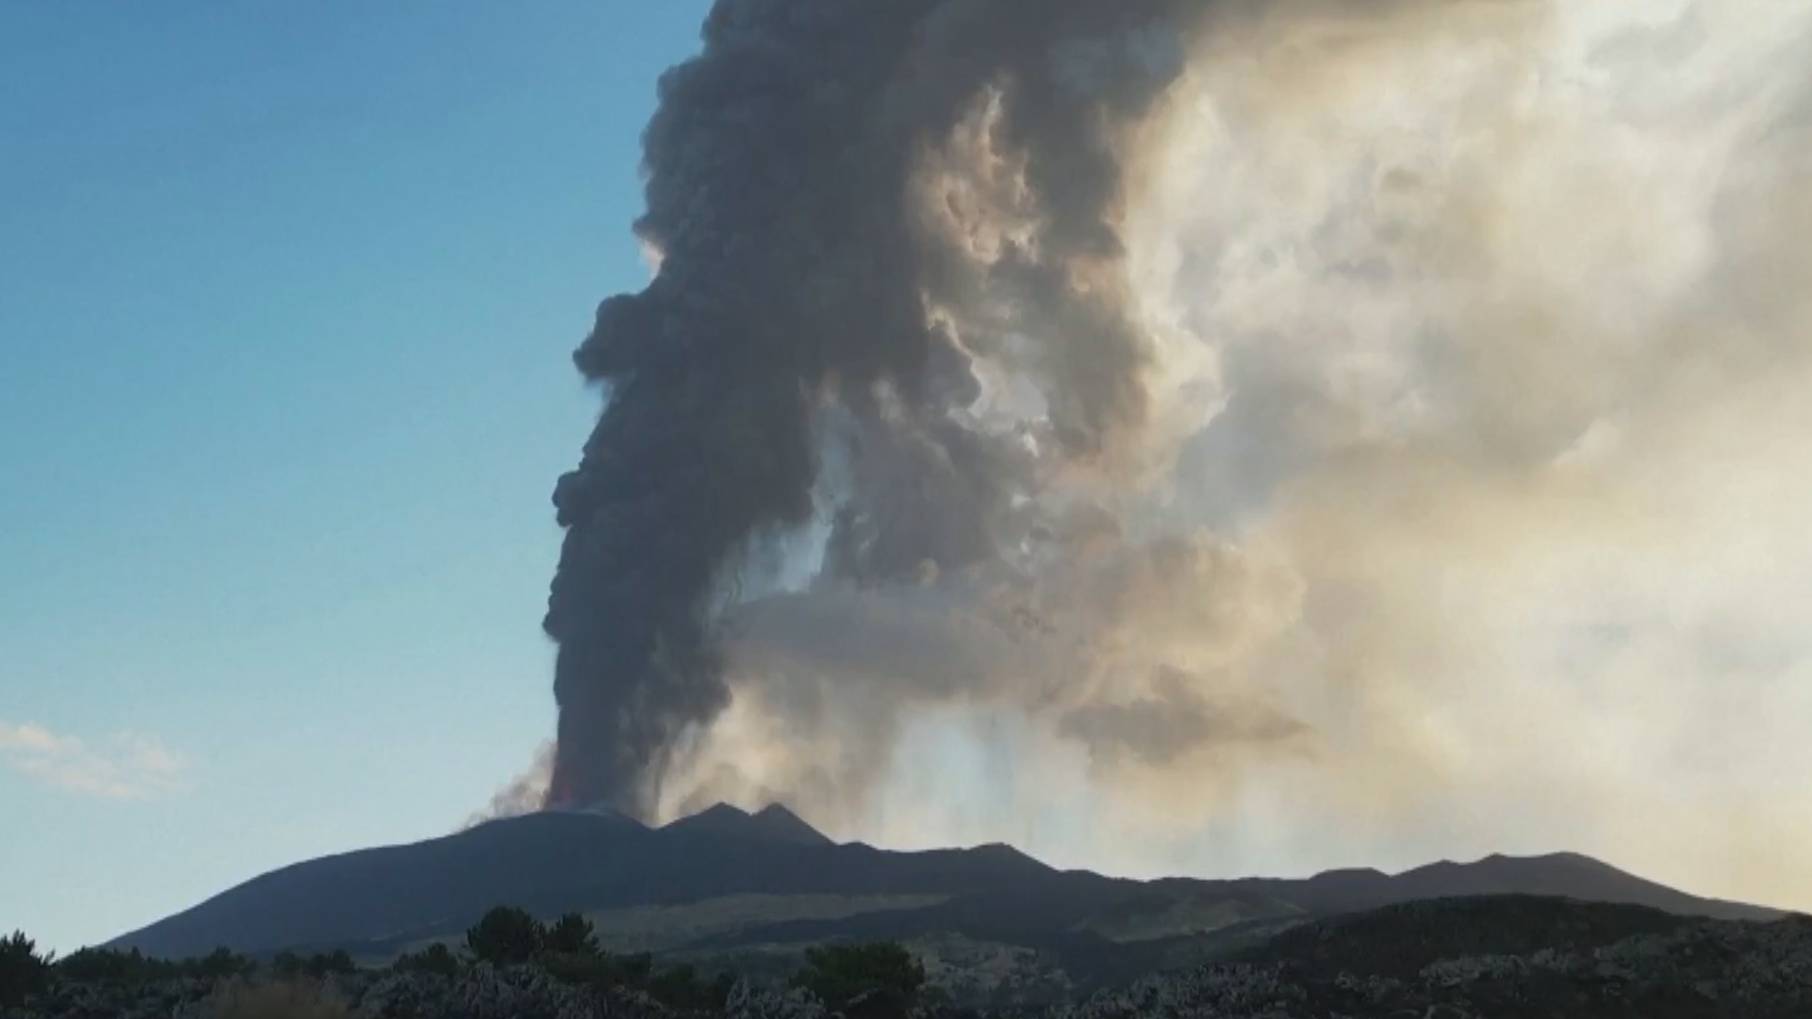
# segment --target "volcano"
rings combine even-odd
[[[198,956],[221,946],[253,955],[344,948],[366,963],[379,963],[434,941],[454,942],[493,905],[517,905],[543,917],[578,911],[593,919],[606,946],[692,961],[774,959],[776,951],[838,939],[891,939],[937,947],[941,957],[974,963],[1005,958],[1071,984],[1104,981],[1195,959],[1224,956],[1306,922],[1405,902],[1482,895],[1530,895],[1641,906],[1675,915],[1768,921],[1784,914],[1764,907],[1694,896],[1574,853],[1437,863],[1395,874],[1369,869],[1336,870],[1301,879],[1266,878],[1133,880],[1052,868],[1007,845],[900,853],[828,838],[782,805],[751,813],[723,803],[655,829],[610,810],[559,810],[497,820],[445,837],[318,858],[269,872],[110,943],[162,957]]]

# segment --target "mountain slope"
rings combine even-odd
[[[442,838],[321,858],[270,872],[111,943],[162,956],[198,955],[221,946],[264,954],[288,947],[346,947],[374,958],[416,942],[456,936],[494,904],[516,904],[544,916],[575,910],[595,914],[605,935],[631,910],[661,947],[684,953],[732,952],[751,945],[788,945],[841,937],[960,938],[966,943],[1016,946],[1092,966],[1130,966],[1270,932],[1307,919],[1419,899],[1482,894],[1522,893],[1641,905],[1674,913],[1741,919],[1771,919],[1775,911],[1694,897],[1574,854],[1521,858],[1494,856],[1471,864],[1439,863],[1393,876],[1374,870],[1334,871],[1303,880],[1270,879],[1130,881],[1082,871],[1058,872],[1008,846],[893,853],[860,844],[835,844],[781,806],[751,814],[721,805],[655,830],[611,812],[550,812],[491,822]]]

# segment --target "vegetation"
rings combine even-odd
[[[49,983],[54,954],[40,955],[36,950],[36,943],[22,932],[16,930],[11,936],[0,940],[0,1006],[18,1004],[27,997],[43,990]]]
[[[248,957],[234,953],[223,947],[204,957],[174,961],[146,957],[138,950],[122,951],[103,948],[83,948],[58,962],[55,968],[58,976],[71,982],[119,985],[135,985],[182,977],[221,979],[249,974],[256,969],[256,963]]]
[[[709,980],[702,979],[692,965],[683,964],[663,970],[649,979],[646,989],[652,997],[666,1005],[680,1010],[711,1010],[721,1008],[727,1000],[736,980],[731,973],[721,973]]]
[[[543,950],[547,933],[545,927],[526,911],[515,907],[498,906],[486,913],[479,923],[468,930],[466,937],[467,948],[477,960],[500,965],[522,964],[532,960]]]
[[[564,982],[603,989],[619,987],[638,987],[645,984],[652,969],[652,958],[645,953],[617,955],[601,951],[583,952],[546,953],[537,960],[548,972]]]
[[[550,952],[592,954],[599,952],[600,948],[592,923],[577,913],[569,913],[560,917],[546,932],[542,940],[545,950]]]
[[[905,1016],[917,1004],[925,983],[924,967],[902,946],[891,941],[855,944],[829,945],[807,949],[805,968],[794,977],[793,983],[811,991],[832,1011],[865,1016]]]
[[[246,956],[235,953],[223,946],[208,955],[199,959],[185,960],[177,964],[181,972],[185,975],[214,979],[221,979],[247,975],[257,968],[256,962]]]
[[[206,1019],[338,1019],[351,1013],[324,982],[325,977],[357,973],[358,966],[346,950],[304,955],[284,950],[269,959],[266,979],[251,979],[260,967],[251,959],[222,947],[201,958],[171,961],[147,956],[137,949],[85,948],[53,964],[22,932],[0,942],[0,1006],[16,1004],[57,984],[107,986],[128,991],[170,980],[200,980],[207,997],[199,1014]],[[535,965],[561,982],[601,990],[634,989],[679,1012],[710,1012],[722,1009],[736,980],[729,972],[704,976],[691,964],[656,969],[649,953],[620,954],[604,951],[592,923],[575,912],[546,925],[518,907],[496,907],[466,932],[464,954],[439,941],[395,959],[394,971],[457,978],[472,961],[502,966]],[[923,968],[898,944],[880,943],[812,948],[794,983],[817,994],[829,1008],[863,1019],[903,1016],[920,1000],[925,977]]]
[[[649,953],[615,954],[602,949],[592,923],[580,914],[568,913],[546,926],[516,907],[496,907],[466,933],[467,946],[473,959],[503,966],[533,962],[562,982],[604,990],[619,988],[641,989],[664,1004],[681,1009],[707,1009],[722,1006],[735,979],[723,973],[706,980],[692,966],[676,966],[656,972]],[[433,945],[418,954],[399,958],[395,965],[402,970],[449,973],[456,972],[460,961],[440,945]]]
[[[206,1019],[350,1019],[352,1014],[341,1000],[318,981],[281,980],[257,983],[236,979],[222,984],[205,1001],[202,1012]]]
[[[284,978],[309,977],[318,979],[329,975],[353,973],[357,967],[350,955],[343,949],[328,953],[319,953],[307,956],[301,956],[287,951],[278,953],[271,961],[271,970],[276,976]]]
[[[136,949],[126,952],[102,948],[83,948],[66,957],[56,964],[57,974],[64,979],[81,983],[99,983],[119,985],[135,985],[175,975],[175,965],[166,961],[147,958]]]
[[[405,953],[394,961],[393,968],[400,972],[424,973],[448,977],[456,976],[463,965],[461,959],[442,943],[437,942],[416,953]]]
[[[837,944],[811,949],[791,983],[818,998],[836,1019],[905,1019],[909,1016],[1107,1017],[1149,1015],[1369,1015],[1665,1017],[1742,1016],[1746,1019],[1805,1019],[1812,1014],[1812,916],[1742,924],[1681,917],[1633,906],[1498,896],[1430,901],[1303,923],[1270,937],[1264,950],[1102,992],[1083,1006],[1027,1007],[1028,1000],[996,996],[995,1011],[977,1014],[928,987],[923,965],[897,943]],[[724,1015],[734,978],[727,974],[704,978],[690,965],[655,968],[648,954],[616,955],[602,949],[589,925],[557,922],[546,929],[530,918],[541,950],[522,966],[479,974],[470,970],[474,959],[437,942],[396,960],[395,970],[436,975],[434,979],[394,980],[374,971],[358,972],[347,953],[279,954],[255,977],[251,960],[222,949],[198,959],[167,961],[132,952],[89,948],[55,961],[21,932],[0,940],[0,1018],[9,1019],[179,1015],[193,1019],[343,1019],[392,1015],[463,1016],[481,1002],[484,1015],[550,1016],[600,1012],[632,1019],[711,1019]],[[758,985],[740,1007],[744,1016],[816,1014]],[[518,916],[475,926],[472,942],[523,928]]]

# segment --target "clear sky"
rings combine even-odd
[[[572,464],[598,405],[567,361],[599,298],[647,277],[628,225],[640,208],[638,141],[660,70],[694,51],[705,0],[550,2],[530,4],[8,4],[0,7],[0,801],[0,928],[19,927],[62,951],[118,934],[267,869],[316,854],[447,832],[528,761],[552,728],[551,650],[538,627],[559,539],[548,500],[555,477]]]

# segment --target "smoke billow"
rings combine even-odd
[[[782,796],[837,831],[904,844],[1004,837],[1057,860],[1134,870],[1280,870],[1570,846],[1723,894],[1812,904],[1812,870],[1772,848],[1812,839],[1812,814],[1790,783],[1812,770],[1811,544],[1812,476],[1801,465],[1812,428],[1812,81],[1812,10],[1763,0],[1436,0],[1123,3],[938,0],[880,4],[726,1],[710,16],[702,56],[668,74],[646,139],[649,211],[637,229],[661,260],[647,291],[607,301],[577,360],[610,401],[582,461],[555,496],[568,531],[546,628],[558,641],[561,724],[550,802],[608,800],[645,815]]]
[[[559,644],[556,684],[561,719],[550,803],[606,801],[641,814],[650,809],[679,740],[716,717],[730,698],[715,632],[723,595],[752,547],[813,520],[822,431],[832,407],[846,418],[852,474],[863,478],[829,536],[838,572],[875,581],[991,558],[1011,510],[1006,483],[1021,442],[1044,441],[1079,459],[1099,455],[1142,417],[1143,344],[1126,317],[1118,265],[1122,136],[1182,69],[1181,0],[1040,4],[931,0],[869,5],[813,0],[721,2],[706,20],[703,54],[662,77],[659,108],[644,136],[648,210],[635,229],[659,259],[659,273],[643,292],[607,299],[574,359],[586,377],[606,383],[609,401],[576,470],[562,478],[553,497],[567,533],[544,627]],[[974,352],[1030,340],[1050,404],[1044,436],[992,434],[962,420],[979,397]],[[990,194],[968,195],[924,179],[929,155],[949,147],[953,131],[969,134],[973,159],[997,161]],[[1010,233],[990,232],[997,201],[1019,215]],[[951,245],[958,239],[991,247],[984,262]],[[1037,334],[1016,332],[1012,321],[1036,317]],[[966,237],[942,236],[940,218]]]

